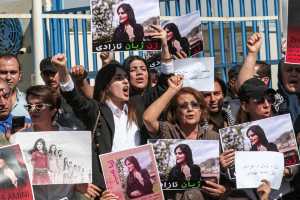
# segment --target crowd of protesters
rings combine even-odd
[[[111,53],[102,53],[101,57],[103,66],[96,75],[94,87],[90,86],[83,66],[74,66],[70,72],[66,66],[68,58],[62,54],[58,54],[52,57],[43,59],[40,64],[41,77],[46,84],[29,87],[25,94],[20,91],[17,86],[22,76],[22,64],[15,55],[0,55],[0,130],[8,141],[1,141],[2,145],[13,143],[12,118],[18,116],[25,116],[25,126],[16,131],[52,131],[75,130],[88,130],[93,133],[92,156],[92,184],[75,185],[34,186],[34,192],[37,199],[71,199],[75,191],[82,193],[88,198],[99,198],[105,200],[113,200],[118,199],[117,195],[106,189],[98,155],[105,153],[119,151],[145,144],[148,139],[174,139],[219,140],[218,130],[225,127],[266,118],[290,112],[296,134],[300,132],[300,66],[288,64],[281,60],[278,67],[278,91],[269,88],[271,78],[270,65],[256,60],[258,52],[262,44],[263,39],[261,33],[255,33],[247,40],[248,54],[242,65],[232,67],[228,73],[229,80],[227,84],[216,76],[214,82],[214,92],[198,91],[189,87],[183,87],[183,76],[174,74],[173,58],[169,50],[166,31],[157,26],[153,36],[161,40],[162,48],[160,60],[161,64],[157,70],[150,69],[148,60],[138,56],[130,56],[122,63],[112,59]],[[195,189],[180,191],[164,192],[165,199],[227,199],[231,200],[262,199],[300,199],[299,188],[299,175],[297,167],[285,167],[281,188],[277,191],[271,190],[269,181],[263,180],[257,189],[237,190],[234,182],[227,177],[226,171],[234,162],[234,149],[224,151],[220,155],[221,177],[219,184],[205,180],[205,185],[201,190]],[[50,154],[56,158],[59,154]],[[62,167],[67,167],[63,160]]]

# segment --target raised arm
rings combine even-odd
[[[93,92],[94,88],[89,84],[86,78],[87,76],[87,71],[85,71],[84,67],[80,65],[75,65],[77,66],[73,66],[71,70],[72,75],[74,78],[76,82],[76,86],[78,90],[82,92],[82,94],[88,98],[92,98],[93,96]]]
[[[161,61],[162,63],[169,62],[172,58],[171,54],[170,54],[167,42],[167,33],[164,29],[157,25],[151,25],[151,27],[156,31],[152,33],[151,34],[152,38],[156,39],[160,39],[161,41],[162,46],[161,57]]]
[[[147,129],[150,133],[155,134],[158,132],[159,128],[159,123],[158,119],[160,115],[166,107],[170,101],[175,95],[182,87],[183,83],[182,81],[183,77],[181,76],[176,75],[171,77],[170,77],[168,81],[169,87],[161,96],[148,107],[144,113],[143,117],[144,123]]]
[[[256,63],[256,60],[258,52],[261,47],[263,39],[261,33],[254,33],[248,40],[247,42],[248,54],[244,61],[243,65],[239,72],[237,84],[238,88],[247,80],[253,77],[256,73],[255,67]]]

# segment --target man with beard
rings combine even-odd
[[[62,126],[71,128],[74,130],[85,130],[85,126],[84,125],[75,115],[72,109],[63,97],[63,96],[60,95],[60,102],[60,106],[56,115],[56,119],[55,120],[58,124]],[[51,57],[50,57],[43,59],[40,63],[40,68],[41,76],[46,85],[56,90],[60,94],[59,75],[59,74],[56,68],[51,62]]]
[[[27,123],[31,123],[31,120],[28,111],[27,111],[24,106],[28,103],[26,103],[25,95],[17,88],[17,86],[20,81],[22,76],[21,71],[21,67],[20,63],[18,59],[15,55],[6,54],[0,56],[0,78],[6,81],[11,90],[12,94],[11,93],[12,107],[11,114],[14,116],[25,116],[25,122]]]
[[[208,123],[210,128],[211,129],[217,132],[218,132],[219,129],[226,127],[229,125],[234,125],[235,120],[232,114],[231,106],[228,102],[224,102],[224,97],[226,93],[226,86],[224,82],[220,79],[219,78],[215,78],[214,85],[214,91],[210,92],[203,92],[208,109],[209,113],[209,119]]]

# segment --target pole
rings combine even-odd
[[[43,39],[43,35],[42,16],[42,0],[32,0],[33,9],[32,10],[32,20],[33,30],[32,28],[33,34],[33,47],[34,67],[34,80],[33,85],[39,84],[43,84],[43,82],[40,75],[40,70],[39,66],[40,62],[44,57],[44,53],[43,48],[44,50]]]

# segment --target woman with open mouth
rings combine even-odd
[[[53,64],[57,66],[60,76],[61,87],[62,93],[67,101],[72,107],[76,115],[81,119],[88,129],[92,131],[93,137],[93,150],[97,152],[97,155],[105,153],[119,151],[140,145],[141,137],[136,121],[135,109],[128,104],[130,88],[127,72],[124,70],[123,66],[116,62],[108,64],[107,66],[98,71],[95,81],[95,86],[92,100],[83,96],[77,91],[66,67],[66,59],[65,55],[59,54],[52,58]],[[99,165],[99,158],[93,160],[93,175],[95,174],[99,176],[93,176],[93,183],[94,183],[101,188],[105,188],[104,180],[102,174],[99,173],[101,169]]]

